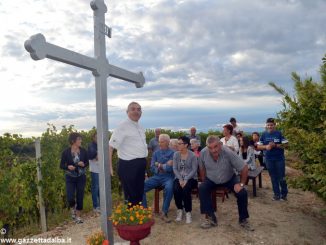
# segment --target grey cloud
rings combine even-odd
[[[175,20],[179,27],[180,33],[175,32],[174,35],[176,40],[183,38],[188,45],[181,45],[169,46],[173,50],[169,52],[175,54],[176,63],[183,62],[187,63],[188,71],[193,71],[200,70],[204,73],[211,73],[214,69],[209,62],[219,60],[228,60],[233,53],[239,51],[256,50],[260,52],[253,52],[249,60],[254,59],[247,67],[245,64],[240,67],[235,67],[231,64],[221,65],[216,62],[216,69],[221,73],[228,72],[232,74],[246,72],[250,70],[258,74],[258,78],[266,75],[266,80],[274,75],[265,72],[269,69],[277,73],[279,69],[273,69],[283,67],[291,62],[296,52],[311,48],[311,43],[321,29],[320,20],[318,26],[314,29],[315,24],[308,13],[303,15],[306,10],[300,4],[296,9],[292,10],[283,5],[279,5],[273,8],[265,4],[263,5],[257,2],[250,2],[253,4],[239,3],[238,1],[236,5],[232,1],[219,11],[219,2],[209,2],[207,1],[203,4],[199,3],[179,9],[170,15],[177,16]],[[289,75],[292,70],[295,70],[296,64],[294,64],[287,70],[282,72],[282,75]],[[162,16],[161,23],[164,23],[164,18],[170,17],[169,12],[160,11],[168,16]],[[212,56],[209,52],[212,49],[216,50]],[[221,75],[217,73],[215,80],[219,81],[218,76]],[[318,10],[313,9],[313,14]],[[302,35],[309,32],[310,35]],[[283,54],[278,58],[277,54]],[[160,10],[165,7],[159,6]],[[325,4],[321,3],[325,9]],[[230,76],[226,78],[230,81]],[[306,29],[308,25],[310,30]]]
[[[136,72],[143,71],[147,82],[144,88],[138,89],[128,83],[111,78],[108,79],[108,98],[142,98],[146,100],[155,100],[159,98],[184,98],[241,100],[245,103],[247,97],[255,97],[262,103],[263,96],[279,96],[266,83],[273,80],[287,89],[291,89],[290,73],[294,71],[303,74],[315,72],[325,51],[325,45],[317,44],[318,40],[326,40],[324,30],[326,2],[321,0],[311,1],[280,0],[252,1],[237,1],[233,0],[215,1],[207,0],[197,1],[193,0],[185,1],[181,4],[171,0],[161,1],[152,6],[144,1],[113,1],[108,6],[107,24],[113,27],[113,38],[107,41],[107,55],[110,63]],[[64,65],[56,67],[55,73],[49,73],[36,91],[41,97],[51,90],[50,101],[62,101],[67,104],[95,100],[94,89],[94,78],[90,72],[82,72],[79,68]],[[77,19],[81,22],[66,28],[90,40],[90,45],[84,53],[92,56],[93,34],[91,29],[86,29],[83,22],[90,21],[89,15],[82,15]],[[63,89],[63,83],[82,83],[84,88]],[[244,114],[253,115],[258,111],[263,115],[263,110],[251,111],[249,107],[242,116],[243,120],[247,120]],[[175,111],[180,117],[190,112]],[[243,59],[236,60],[234,54],[243,55]],[[23,52],[11,46],[11,52]],[[129,22],[119,22],[120,18]],[[73,48],[74,43],[67,46]],[[68,10],[67,15],[73,15]],[[119,114],[112,114],[113,118]],[[71,18],[68,22],[75,21]]]

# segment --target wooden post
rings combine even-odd
[[[38,137],[35,141],[36,158],[37,170],[37,178],[38,182],[37,184],[39,200],[40,219],[42,230],[42,232],[46,232],[47,230],[46,217],[44,203],[42,195],[42,186],[40,186],[40,183],[42,179],[41,166],[41,153],[40,140]]]

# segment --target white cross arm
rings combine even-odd
[[[127,81],[128,82],[134,83],[137,88],[142,88],[145,83],[145,79],[142,72],[136,73],[131,72],[122,68],[109,64],[109,75],[116,78]]]
[[[30,37],[29,39],[25,41],[24,45],[26,50],[30,53],[32,59],[36,60],[40,60],[45,58],[45,57],[62,62],[82,68],[89,70],[96,73],[97,67],[97,61],[93,58],[86,56],[52,44],[47,42],[44,36],[40,33]]]

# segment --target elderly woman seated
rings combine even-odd
[[[173,151],[177,151],[178,149],[178,139],[170,139],[169,148],[173,150]]]
[[[147,208],[146,192],[147,192],[153,189],[161,186],[164,187],[164,197],[162,209],[162,213],[161,218],[167,223],[171,221],[168,217],[168,212],[171,201],[173,197],[173,183],[174,179],[173,166],[173,159],[174,151],[169,148],[170,139],[169,135],[165,134],[161,134],[159,137],[159,145],[160,149],[154,152],[151,161],[151,170],[154,175],[146,180],[144,184],[143,206]]]
[[[200,142],[196,139],[191,139],[190,142],[191,148],[191,152],[192,150],[197,158],[200,156],[201,147],[200,146]]]

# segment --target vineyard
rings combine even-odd
[[[59,214],[67,209],[66,200],[64,173],[59,167],[61,153],[68,145],[68,135],[72,132],[78,131],[73,126],[65,127],[58,131],[55,126],[49,125],[48,129],[41,135],[41,172],[44,179],[38,184],[34,144],[35,138],[24,138],[19,135],[4,134],[0,139],[0,227],[11,227],[11,231],[26,225],[38,223],[40,219],[38,201],[38,185],[42,186],[46,214]],[[299,157],[300,161],[291,165],[301,170],[302,174],[288,182],[294,187],[314,191],[326,201],[326,63],[320,68],[322,82],[314,82],[310,77],[303,80],[295,73],[291,74],[294,82],[295,95],[291,96],[281,88],[274,83],[269,84],[283,96],[284,109],[278,113],[279,126],[289,140],[290,144],[289,152]],[[83,147],[87,147],[94,129],[79,132],[83,137]],[[116,174],[112,179],[112,192],[113,198],[119,194],[119,182]],[[177,138],[185,132],[173,132],[169,130],[163,130],[162,133],[167,133],[173,138]],[[221,134],[210,130],[208,133],[200,133],[202,146],[209,134]],[[147,130],[146,134],[147,142],[154,137],[154,130]],[[87,182],[85,196],[90,195],[90,181]],[[114,154],[113,162],[115,170],[117,160]],[[88,180],[90,179],[89,173],[87,173]]]

